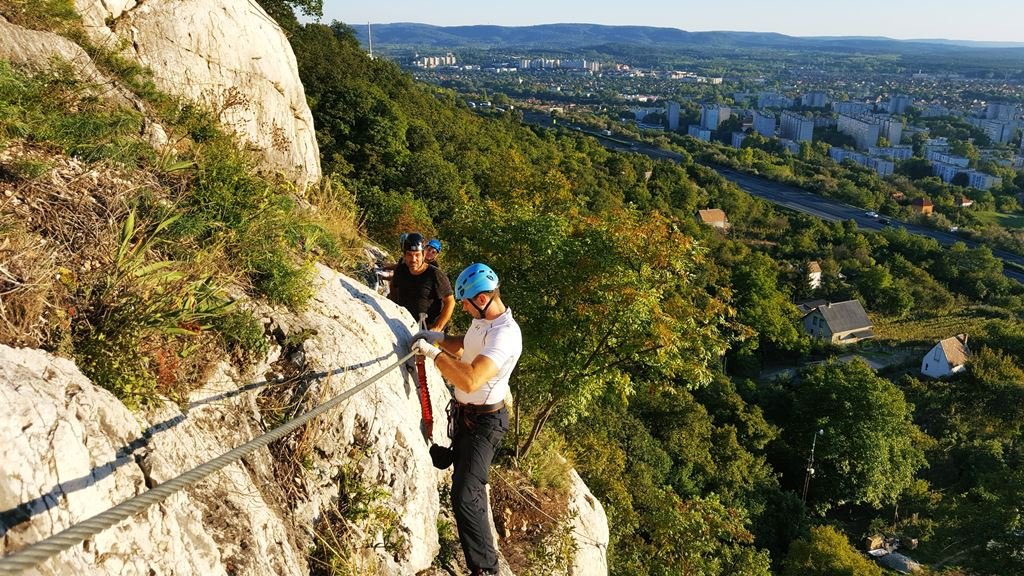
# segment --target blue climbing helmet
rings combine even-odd
[[[455,286],[455,296],[457,300],[470,299],[483,292],[487,292],[495,290],[499,285],[499,280],[497,274],[487,265],[480,263],[473,263],[461,272],[456,281]]]
[[[435,238],[428,241],[426,246],[435,249],[439,254],[442,250],[442,244],[440,240]]]

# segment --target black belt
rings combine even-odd
[[[486,414],[496,412],[506,407],[503,401],[500,401],[496,403],[483,405],[477,404],[467,404],[459,403],[457,404],[460,409],[472,414]]]

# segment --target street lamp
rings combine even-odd
[[[805,475],[802,499],[805,506],[806,504],[807,496],[811,479],[815,472],[814,467],[814,451],[815,449],[817,436],[825,434],[823,429],[819,429],[812,438],[812,444],[805,471]]]

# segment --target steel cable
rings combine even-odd
[[[411,352],[378,373],[317,407],[246,443],[222,455],[153,488],[118,505],[0,559],[0,575],[4,576],[17,574],[34,567],[150,506],[161,502],[173,494],[205,478],[211,474],[265,446],[276,440],[280,439],[304,424],[328,411],[378,380],[393,369],[402,365],[413,356]]]

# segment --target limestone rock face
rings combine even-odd
[[[29,349],[16,350],[0,345],[0,402],[5,406],[0,431],[8,436],[0,446],[0,534],[0,555],[6,555],[147,490],[146,478],[133,447],[146,426],[110,394],[93,386],[70,361]],[[164,567],[159,573],[225,573],[216,544],[204,529],[200,511],[192,505],[189,494],[181,493],[94,538],[88,546],[77,546],[41,567],[38,573],[66,575],[100,573],[146,574],[149,566]]]
[[[319,266],[317,295],[301,313],[270,309],[259,311],[271,330],[301,344],[285,354],[291,366],[301,364],[304,376],[284,382],[262,378],[282,366],[280,346],[257,371],[258,378],[243,379],[227,364],[217,365],[183,411],[171,402],[142,415],[132,413],[110,394],[89,382],[70,361],[36,350],[0,347],[0,432],[6,439],[0,448],[0,555],[6,555],[106,509],[240,445],[278,424],[261,415],[259,404],[284,389],[295,401],[314,406],[381,371],[408,350],[413,321],[409,314],[348,277]],[[307,557],[316,520],[340,498],[342,480],[355,474],[365,487],[384,490],[384,506],[397,515],[396,534],[402,543],[397,552],[383,552],[381,534],[350,534],[346,537],[363,543],[364,556],[351,562],[382,574],[407,575],[427,569],[438,552],[439,491],[450,474],[432,468],[413,379],[403,365],[309,425],[304,436],[311,444],[307,460],[287,478],[281,478],[281,453],[263,448],[192,487],[43,564],[37,574],[213,574],[292,575],[308,573]],[[437,440],[444,442],[448,393],[432,362],[427,362]],[[297,435],[283,439],[285,456]]]
[[[50,32],[29,30],[13,24],[0,15],[0,60],[7,61],[17,66],[23,66],[34,69],[45,69],[52,58],[57,58],[70,62],[72,66],[86,68],[84,77],[91,78],[99,75],[90,58],[80,46],[61,36]]]
[[[569,513],[573,516],[573,533],[577,546],[577,552],[569,572],[573,576],[590,576],[608,573],[607,555],[609,539],[609,525],[603,506],[591,492],[577,472],[573,469],[570,474],[570,490]]]
[[[93,41],[112,46],[125,45],[124,54],[151,68],[160,89],[204,104],[218,114],[220,120],[265,157],[268,167],[281,172],[300,184],[318,180],[321,174],[312,118],[298,74],[295,56],[284,33],[254,0],[76,0],[76,6]]]

